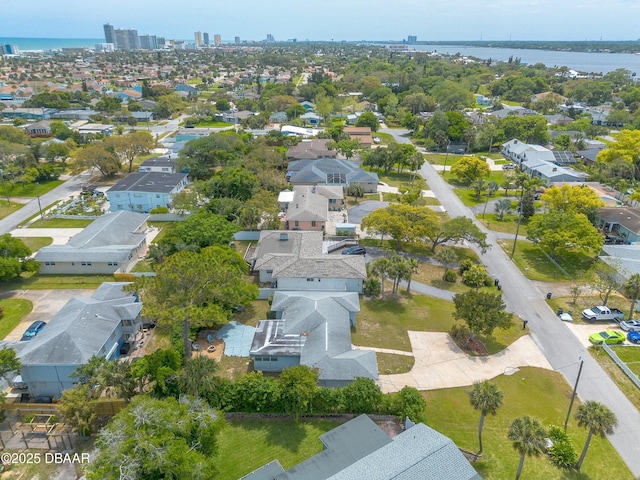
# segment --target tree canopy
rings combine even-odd
[[[464,293],[456,294],[453,299],[455,309],[454,314],[454,318],[464,321],[469,328],[472,335],[476,334],[491,335],[496,328],[506,329],[510,326],[512,318],[511,313],[506,312],[506,306],[500,294],[494,294],[487,292],[473,290]]]
[[[0,235],[0,281],[6,282],[19,276],[24,272],[34,272],[38,270],[38,262],[30,258],[31,250],[18,238],[14,237],[9,234]]]
[[[592,224],[596,225],[598,216],[599,209],[605,206],[599,195],[592,189],[586,186],[570,185],[566,184],[561,186],[555,186],[548,188],[540,198],[546,210],[550,211],[554,210],[565,211],[570,211],[586,215]]]
[[[531,219],[527,229],[529,239],[539,244],[553,258],[557,258],[568,252],[579,252],[594,255],[600,251],[604,243],[603,237],[584,214],[571,211],[553,210],[537,215]]]

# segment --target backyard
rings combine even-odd
[[[5,338],[5,336],[9,333],[21,322],[24,317],[32,311],[33,305],[31,301],[25,299],[5,298],[0,300],[0,306],[4,309],[2,318],[0,318],[0,340]]]

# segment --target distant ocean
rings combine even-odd
[[[0,45],[10,44],[17,45],[20,51],[39,50],[58,50],[64,48],[72,48],[85,47],[93,49],[96,43],[105,43],[105,38],[22,38],[0,37]]]

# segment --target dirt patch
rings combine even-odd
[[[197,351],[194,347],[193,355],[203,355],[220,362],[223,355],[225,346],[224,341],[215,336],[217,330],[203,330],[199,332],[197,337],[193,344],[198,346]]]

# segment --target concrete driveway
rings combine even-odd
[[[22,290],[3,292],[2,298],[20,298],[30,300],[33,304],[33,310],[3,339],[9,341],[14,340],[18,342],[29,325],[38,319],[47,322],[74,296],[90,296],[95,290],[85,289],[61,289],[59,290]]]
[[[65,245],[71,237],[83,231],[83,228],[19,228],[13,230],[10,232],[11,236],[19,238],[40,237],[51,237],[53,240],[53,245]]]
[[[589,336],[594,333],[597,333],[606,330],[616,330],[622,332],[626,338],[626,333],[620,329],[618,325],[606,323],[584,324],[578,324],[566,323],[569,329],[582,344],[584,346],[588,348],[593,345],[589,340]]]
[[[387,393],[400,391],[404,386],[410,386],[420,390],[428,390],[468,386],[476,382],[491,379],[499,375],[513,373],[518,367],[531,366],[552,370],[551,366],[529,335],[523,336],[500,353],[485,357],[475,357],[467,355],[454,343],[448,333],[436,332],[420,332],[408,331],[415,362],[413,368],[407,374],[381,375],[379,383],[383,392]]]

